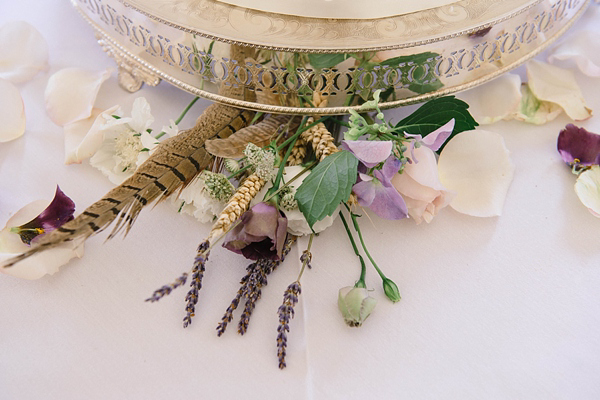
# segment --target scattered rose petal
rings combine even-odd
[[[40,71],[46,69],[48,64],[48,45],[45,39],[33,26],[26,22],[22,21],[13,21],[7,23],[0,28],[0,64],[0,78],[9,80],[13,83],[21,83],[29,80]]]
[[[580,200],[588,209],[593,215],[600,218],[600,167],[596,165],[580,174],[575,184],[575,191]]]
[[[4,229],[0,231],[0,272],[17,277],[25,279],[38,279],[48,274],[52,275],[57,272],[60,267],[65,264],[71,259],[75,257],[81,258],[83,255],[83,242],[68,242],[55,248],[36,254],[8,268],[3,268],[2,264],[6,261],[30,249],[29,246],[22,242],[18,234],[11,232],[11,228],[22,225],[33,218],[40,214],[50,203],[46,200],[37,200],[27,205],[13,215],[8,221]]]
[[[101,146],[104,139],[104,134],[102,129],[109,120],[114,119],[112,115],[118,112],[119,106],[114,106],[104,111],[97,108],[93,108],[91,116],[88,118],[73,122],[64,126],[65,144],[65,164],[80,163],[85,159],[89,158],[94,155]]]
[[[457,193],[456,197],[451,201],[450,206],[459,212],[474,216],[485,217],[501,215],[502,210],[506,195],[514,174],[514,167],[503,139],[499,134],[483,130],[473,130],[460,133],[447,143],[438,160],[438,169],[440,176],[440,182],[448,189]]]
[[[92,115],[92,111],[94,103],[101,85],[104,81],[110,77],[111,69],[107,69],[102,71],[94,71],[77,68],[67,68],[59,71],[50,77],[45,92],[46,109],[49,116],[54,123],[60,126],[64,126],[71,123],[88,118]]]
[[[5,142],[13,140],[23,135],[26,124],[24,105],[21,95],[17,87],[7,80],[0,79],[0,121],[3,121],[0,125],[0,142]]]
[[[534,95],[540,100],[555,103],[564,109],[567,115],[574,120],[584,120],[588,118],[592,115],[592,110],[586,107],[584,98],[572,72],[552,65],[535,60],[530,60],[527,65],[527,74],[529,87]]]
[[[506,73],[493,80],[480,86],[461,93],[457,96],[469,104],[469,111],[475,120],[480,124],[491,124],[506,118],[518,109],[521,99],[521,79],[519,75]]]
[[[557,142],[557,149],[561,156],[564,162],[571,165],[575,164],[583,166],[600,165],[600,135],[590,132],[583,128],[578,127],[572,124],[568,124],[564,129],[560,131]]]
[[[407,164],[401,174],[396,174],[392,179],[392,184],[401,195],[406,203],[410,217],[418,224],[425,220],[428,224],[440,210],[448,205],[455,195],[453,192],[449,191],[440,183],[435,153],[430,149],[424,146],[414,150],[415,155],[420,162]]]
[[[521,85],[521,91],[522,97],[517,112],[512,115],[513,118],[517,120],[538,125],[544,124],[553,120],[564,111],[558,104],[539,100],[531,91],[528,84]]]
[[[584,30],[583,31],[575,32],[568,36],[568,40],[566,40],[556,47],[548,58],[549,62],[554,63],[557,61],[563,61],[572,60],[583,73],[589,76],[596,77],[600,77],[600,43],[598,40],[599,31]]]

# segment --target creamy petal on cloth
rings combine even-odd
[[[596,165],[580,174],[575,184],[575,191],[580,200],[588,209],[593,215],[600,218],[600,166]]]
[[[22,225],[39,215],[50,203],[46,200],[37,200],[25,206],[11,217],[8,221],[4,229],[0,231],[0,272],[20,278],[32,280],[40,278],[47,274],[52,275],[58,271],[60,267],[75,257],[81,258],[83,255],[83,243],[79,242],[68,242],[55,248],[34,255],[24,260],[9,268],[1,268],[3,262],[31,248],[22,242],[19,235],[14,233],[10,232],[10,228]]]
[[[433,217],[443,208],[447,206],[454,197],[455,194],[444,187],[439,180],[438,168],[435,153],[429,148],[423,146],[413,150],[418,161],[417,163],[407,164],[401,174],[396,174],[392,179],[392,184],[401,195],[406,203],[410,217],[419,225],[423,220],[428,223],[432,221]]]
[[[456,192],[456,197],[451,201],[450,206],[461,213],[481,217],[497,216],[501,215],[506,195],[513,178],[515,168],[511,160],[503,139],[499,134],[483,130],[473,130],[457,134],[446,146],[438,159],[438,167],[441,183],[450,190]]]
[[[586,75],[594,77],[600,77],[600,42],[598,38],[600,34],[600,30],[585,30],[572,33],[569,37],[554,49],[547,60],[552,63],[571,61],[575,63],[580,70]]]
[[[18,88],[8,80],[0,79],[0,121],[3,121],[0,125],[0,143],[13,140],[23,135],[25,131],[26,122],[24,104]]]
[[[518,110],[511,116],[516,120],[539,125],[544,124],[553,120],[564,111],[558,104],[538,99],[532,92],[528,84],[520,86],[522,95]]]
[[[38,30],[28,23],[23,21],[13,21],[5,24],[0,28],[0,78],[9,80],[14,83],[21,83],[29,80],[39,72],[48,68],[48,44]]]
[[[490,124],[506,118],[513,114],[518,109],[521,99],[521,79],[519,75],[509,73],[505,73],[499,77],[485,84],[458,94],[457,97],[469,104],[469,111],[475,120],[480,124]]]
[[[112,70],[108,68],[102,71],[94,71],[77,68],[66,68],[57,72],[51,76],[48,82],[45,93],[46,109],[51,120],[56,124],[60,126],[64,126],[74,122],[88,118],[92,115],[93,106],[99,90],[103,82],[109,78]]]
[[[572,72],[546,63],[535,60],[530,60],[526,65],[529,86],[533,94],[540,100],[555,103],[562,107],[568,116],[575,120],[584,120],[588,118],[592,115],[592,110],[587,107],[584,98]]]

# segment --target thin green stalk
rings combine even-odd
[[[267,202],[281,191],[286,187],[287,187],[293,182],[301,176],[307,171],[313,168],[317,163],[317,161],[314,161],[306,167],[299,173],[293,177],[287,182],[276,190],[274,193],[270,195],[265,197],[264,202]]]
[[[253,125],[264,113],[262,112],[256,112],[253,118],[249,124],[249,125]]]
[[[277,149],[278,151],[282,149],[293,141],[295,141],[300,134],[318,124],[330,118],[331,117],[325,116],[327,117],[323,117],[316,121],[310,124],[303,127],[302,126],[306,121],[308,117],[304,117],[304,118],[300,125],[301,126],[302,127],[297,130],[295,134],[282,143]]]
[[[365,280],[366,270],[366,265],[364,260],[358,249],[345,217],[343,215],[340,209],[339,214],[342,221],[356,256],[358,257],[361,265],[361,272],[359,280],[355,283],[355,287],[359,287],[366,288]]]
[[[199,97],[195,97],[186,107],[182,112],[178,118],[174,121],[175,125],[178,125],[182,120],[194,104],[198,101]],[[167,133],[163,131],[162,131],[154,138],[158,139],[165,135]]]
[[[229,180],[230,180],[240,174],[244,172],[252,167],[252,165],[247,165],[245,166],[239,170],[237,172],[233,173],[226,178]]]
[[[357,219],[357,215],[352,212],[351,211],[346,203],[344,204],[351,216],[353,223],[354,229],[356,230],[363,249],[373,266],[384,281],[388,279],[387,278],[377,265],[376,263],[370,254],[367,248],[362,235]]]

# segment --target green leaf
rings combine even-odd
[[[406,64],[411,63],[410,65],[428,66],[429,70],[433,70],[433,69],[438,61],[437,59],[440,54],[429,52],[419,54],[395,57],[381,62],[380,65],[385,66],[389,66],[396,69],[401,64]],[[421,94],[428,93],[440,89],[445,85],[431,73],[429,73],[421,78],[430,78],[427,79],[417,80],[408,84],[408,89],[416,93]],[[436,79],[431,79],[433,76]]]
[[[328,156],[316,166],[298,188],[295,197],[298,203],[298,207],[303,214],[311,228],[314,224],[327,216],[331,216],[341,202],[347,200],[351,193],[352,187],[356,181],[357,173],[358,159],[349,152],[344,150]]]
[[[308,54],[309,61],[312,66],[317,69],[327,68],[331,68],[349,58],[349,54],[339,53],[327,54],[313,53]]]
[[[405,132],[411,134],[418,134],[425,136],[442,126],[454,118],[455,124],[451,137],[461,132],[474,129],[478,124],[468,111],[469,105],[463,101],[458,99],[453,96],[447,96],[432,100],[424,104],[412,114],[399,122],[394,129],[397,133],[401,134]]]

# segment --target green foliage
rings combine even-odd
[[[325,54],[317,53],[308,53],[309,62],[314,68],[318,69],[327,68],[331,68],[337,65],[350,57],[348,54],[340,53]]]
[[[352,187],[356,181],[357,173],[358,159],[348,151],[341,151],[328,156],[316,166],[298,188],[295,197],[298,203],[299,208],[311,228],[317,222],[327,216],[331,216],[341,202],[347,200],[351,193]]]
[[[412,114],[402,120],[395,126],[394,131],[400,134],[404,132],[411,134],[418,134],[425,136],[442,126],[454,118],[455,122],[454,130],[451,137],[461,132],[474,129],[478,124],[468,111],[469,105],[463,101],[458,99],[453,96],[446,96],[429,101],[424,104]]]
[[[380,65],[396,68],[403,64],[411,63],[411,65],[423,66],[427,66],[430,70],[434,68],[437,62],[437,58],[439,54],[430,52],[420,53],[420,54],[395,57],[381,62]],[[429,73],[423,76],[424,79],[415,81],[409,84],[408,89],[416,93],[421,94],[428,93],[439,89],[445,86],[437,78],[431,82],[425,82],[425,78],[434,76],[433,74]],[[383,98],[387,99],[389,94]]]

